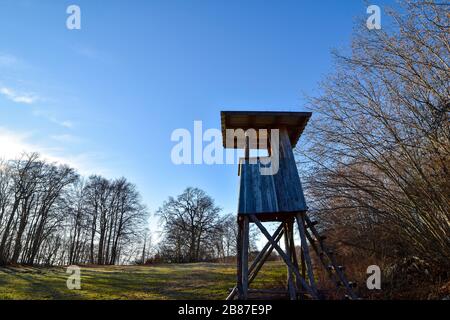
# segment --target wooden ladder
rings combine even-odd
[[[315,299],[320,299],[321,297],[316,288],[308,246],[302,247],[301,274],[297,262],[293,237],[293,229],[284,223],[282,223],[271,236],[254,215],[244,216],[248,226],[248,220],[254,221],[269,241],[259,253],[249,268],[244,271],[246,276],[244,278],[245,292],[249,291],[248,287],[253,281],[267,259],[274,250],[278,252],[283,259],[288,265],[289,295],[291,299],[297,299],[298,295]],[[306,238],[309,244],[315,252],[330,278],[334,282],[337,287],[344,287],[346,291],[346,298],[351,299],[358,299],[353,290],[355,284],[348,281],[344,273],[344,268],[337,264],[336,260],[332,251],[328,249],[324,243],[325,237],[320,235],[315,226],[318,223],[310,220],[306,213],[299,213],[296,217],[302,243],[306,243]],[[238,286],[244,284],[238,280],[238,285],[231,289],[229,294],[226,300],[232,300],[238,296]],[[277,244],[285,234],[286,247],[291,248],[285,253]],[[241,279],[242,274],[238,274],[238,279]],[[249,298],[244,295],[244,299]]]
[[[320,235],[315,226],[319,222],[315,221],[311,221],[308,216],[304,213],[304,220],[306,223],[306,229],[305,233],[308,240],[311,246],[316,253],[321,263],[327,272],[330,278],[335,284],[338,287],[344,287],[347,293],[346,298],[351,299],[358,299],[358,298],[353,289],[356,285],[356,283],[348,281],[345,275],[343,266],[337,264],[334,254],[332,250],[328,249],[324,243],[325,237]]]

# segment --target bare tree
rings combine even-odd
[[[135,186],[124,179],[110,180],[97,176],[93,176],[84,182],[73,169],[63,165],[49,164],[34,153],[24,155],[18,160],[0,162],[0,264],[42,264],[46,265],[84,263],[113,264],[121,262],[121,252],[130,252],[146,225],[147,211]]]
[[[169,253],[176,262],[194,262],[203,260],[210,256],[213,250],[211,241],[211,236],[221,230],[221,226],[219,218],[220,208],[215,205],[214,200],[203,191],[197,188],[189,187],[181,194],[175,198],[170,197],[157,212],[163,224],[163,233],[164,237],[162,245],[166,254]]]
[[[391,12],[393,28],[370,31],[363,27],[355,35],[350,56],[336,53],[336,72],[330,75],[322,84],[322,93],[317,97],[311,99],[311,106],[316,115],[308,134],[308,146],[301,156],[309,162],[301,164],[302,169],[308,176],[306,187],[312,201],[311,206],[331,230],[344,226],[350,231],[340,239],[375,251],[398,256],[416,255],[439,268],[448,270],[450,266],[450,222],[449,197],[450,129],[449,124],[450,98],[450,81],[449,60],[450,56],[448,4],[438,4],[433,1],[405,1],[403,13]]]

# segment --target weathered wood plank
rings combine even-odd
[[[293,152],[289,140],[286,128],[281,128],[279,134],[279,168],[278,173],[273,176],[275,188],[277,194],[278,208],[280,212],[285,212],[304,211],[307,209],[305,200]],[[272,150],[273,155],[277,150]]]
[[[257,162],[253,164],[243,158],[240,162],[240,173],[241,177],[239,195],[238,214],[255,214],[293,212],[305,212],[307,208],[298,172],[286,129],[282,128],[280,131],[280,141],[278,150],[272,150],[272,154],[279,154],[279,169],[277,173],[273,175],[261,175],[261,158],[249,158]]]
[[[241,162],[241,177],[239,193],[239,198],[238,213],[241,214],[257,213],[272,212],[278,212],[277,199],[272,175],[260,175],[260,160],[255,164]]]

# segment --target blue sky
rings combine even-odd
[[[178,128],[193,130],[193,120],[203,120],[203,128],[220,128],[220,110],[304,110],[303,94],[315,94],[318,82],[332,69],[331,48],[347,48],[356,17],[365,18],[367,5],[364,1],[264,1],[260,0],[160,1],[50,1],[0,0],[0,157],[13,157],[22,151],[38,151],[51,160],[70,163],[84,174],[99,173],[111,178],[124,176],[137,185],[152,214],[168,196],[179,194],[186,186],[197,186],[208,192],[227,213],[235,211],[237,204],[238,181],[236,165],[173,165],[169,154],[175,143],[170,140],[171,133]],[[81,7],[81,30],[67,30],[66,25],[66,9],[71,3]],[[150,229],[157,231],[157,223],[153,217]],[[383,6],[386,1],[376,1],[378,5]]]

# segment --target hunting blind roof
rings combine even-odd
[[[263,111],[221,111],[221,125],[223,145],[224,148],[239,148],[239,147],[236,141],[232,146],[226,146],[226,129],[242,129],[245,131],[249,129],[254,129],[258,132],[259,129],[278,129],[286,127],[292,148],[296,145],[305,127],[311,116],[312,112],[285,112]]]

